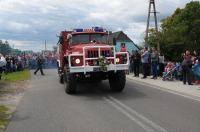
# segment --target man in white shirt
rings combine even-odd
[[[0,81],[1,79],[1,78],[3,70],[3,65],[4,67],[6,65],[6,61],[2,54],[0,52]]]
[[[143,53],[141,55],[141,60],[143,67],[143,75],[142,79],[145,79],[147,76],[148,72],[147,69],[148,71],[149,57],[149,53],[147,47],[145,47]]]

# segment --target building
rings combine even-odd
[[[116,51],[120,51],[121,45],[124,44],[125,44],[126,50],[127,52],[132,53],[132,51],[139,50],[139,48],[126,34],[122,31],[118,31],[120,32],[116,32],[112,33],[111,37],[114,38],[115,38],[116,44],[115,42],[116,46],[115,44],[116,48]]]

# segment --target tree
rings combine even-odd
[[[167,59],[177,61],[181,59],[181,53],[185,51],[186,50],[195,51],[193,50],[200,51],[200,36],[199,38],[200,30],[200,2],[198,1],[193,1],[187,4],[186,4],[185,8],[181,9],[180,8],[176,9],[174,13],[170,16],[161,21],[161,30],[158,35],[159,40],[161,47],[161,52],[162,50],[167,58]],[[155,30],[150,30],[149,34],[148,43],[153,46],[156,42]]]
[[[0,51],[3,55],[7,55],[11,53],[12,50],[7,40],[6,42],[5,40],[4,44],[2,40],[0,42]]]

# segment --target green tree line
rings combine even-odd
[[[153,28],[149,32],[149,36],[147,41],[150,46],[152,46],[156,47],[157,41],[159,41],[160,45],[161,52],[163,53],[168,60],[176,61],[180,61],[181,59],[181,53],[182,53],[186,50],[195,51],[200,52],[200,2],[198,1],[193,1],[189,3],[182,9],[178,8],[177,8],[174,13],[161,21],[161,29],[157,34]]]
[[[9,44],[8,41],[2,42],[4,41],[0,40],[0,53],[4,55],[7,55],[11,53],[12,49]]]
[[[13,55],[17,55],[22,53],[22,51],[17,49],[13,49],[10,45],[8,41],[2,42],[4,41],[0,40],[0,53],[4,55],[4,56],[7,55],[11,55],[9,54]]]

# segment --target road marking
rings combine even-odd
[[[113,106],[118,110],[125,115],[130,119],[135,122],[146,131],[149,132],[156,132],[148,126],[143,123],[127,112],[122,108],[108,98],[104,97],[104,100]]]
[[[152,121],[148,119],[134,110],[129,107],[118,100],[111,96],[106,96],[108,97],[104,97],[104,100],[113,106],[118,110],[125,115],[130,119],[136,123],[146,131],[149,132],[157,132],[155,131],[162,132],[169,132],[163,128]]]
[[[135,82],[134,80],[130,79],[127,80],[132,81],[135,83],[139,85],[148,86],[148,87],[160,90],[164,92],[166,92],[170,93],[184,97],[188,99],[194,100],[200,102],[200,97],[193,95],[189,96],[191,95],[188,95],[185,93],[180,92],[169,89],[164,88],[160,88],[159,86],[148,84],[146,84],[142,82]]]

